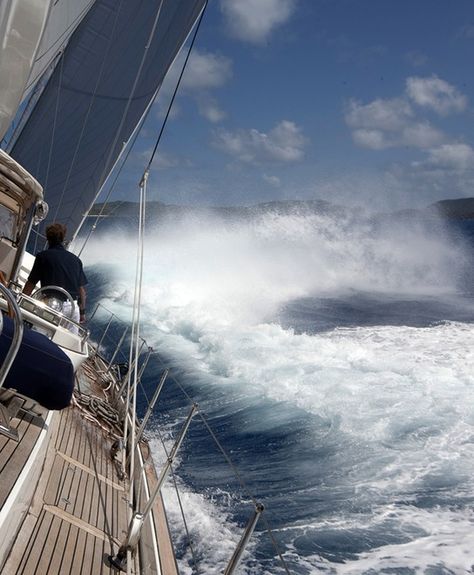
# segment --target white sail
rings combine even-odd
[[[50,0],[12,0],[0,2],[0,88],[2,96],[0,100],[0,139],[4,136],[11,124],[23,95],[45,25],[50,7]]]

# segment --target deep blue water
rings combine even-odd
[[[266,506],[265,516],[291,573],[418,573],[437,574],[470,572],[474,539],[474,405],[472,401],[474,324],[472,258],[474,243],[474,222],[452,224],[440,240],[431,240],[427,249],[439,246],[439,252],[427,265],[425,252],[417,256],[397,255],[397,261],[388,268],[386,254],[368,242],[357,255],[364,264],[364,281],[360,281],[360,265],[346,281],[347,260],[337,270],[338,289],[330,289],[329,274],[322,289],[306,289],[302,295],[293,295],[287,286],[275,306],[265,306],[274,293],[251,277],[236,292],[235,281],[217,295],[193,267],[193,254],[189,254],[190,275],[195,278],[191,290],[180,293],[183,270],[170,265],[160,273],[149,271],[144,334],[158,352],[142,383],[150,396],[165,365],[171,367],[174,381],[166,385],[149,432],[157,461],[163,458],[159,437],[162,433],[169,447],[189,411],[189,395],[198,405],[246,484],[242,486],[222,457],[200,418],[195,416],[175,469],[187,508],[188,524],[200,571],[193,571],[191,556],[171,487],[166,492],[168,511],[176,540],[181,573],[221,573],[253,508],[248,493]],[[262,520],[239,572],[251,574],[285,573]],[[129,294],[111,282],[104,291],[92,289],[94,300],[101,298],[118,313],[128,307]],[[318,263],[334,257],[334,240],[326,237],[325,251],[318,252]],[[103,272],[93,265],[89,269],[92,286],[102,284]],[[263,310],[257,322],[250,321],[246,308]],[[262,254],[274,256],[274,248],[265,237]],[[289,254],[301,259],[299,243],[288,246]],[[367,250],[376,261],[376,268],[367,263]],[[268,271],[282,281],[279,267]],[[225,236],[236,258],[234,239]],[[206,260],[206,272],[216,273]],[[179,252],[182,247],[175,242],[171,247]],[[300,268],[310,267],[303,258]]]

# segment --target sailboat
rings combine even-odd
[[[197,406],[193,407],[162,469],[157,473],[143,431],[168,373],[165,369],[142,423],[137,421],[135,386],[143,366],[138,310],[132,324],[130,360],[124,374],[113,362],[126,332],[107,359],[100,341],[94,345],[85,326],[76,323],[62,311],[61,301],[71,297],[58,287],[48,286],[48,299],[41,287],[30,297],[21,292],[37,250],[44,246],[44,227],[55,220],[64,223],[75,240],[96,197],[146,116],[167,72],[192,31],[196,31],[207,2],[202,0],[76,0],[72,2],[20,0],[2,5],[0,12],[0,30],[3,43],[0,48],[0,137],[4,138],[0,152],[0,269],[5,285],[0,284],[2,316],[3,363],[0,374],[0,571],[5,574],[108,573],[118,572],[176,574],[178,570],[160,491]],[[257,504],[239,545],[228,564],[226,575],[233,573],[263,508]],[[146,169],[139,187],[145,196],[147,175]],[[60,292],[51,298],[50,289]]]

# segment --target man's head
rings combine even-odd
[[[57,223],[53,223],[46,228],[46,236],[47,240],[50,245],[55,245],[63,243],[66,235],[67,229],[63,224]]]

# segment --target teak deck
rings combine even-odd
[[[128,522],[128,481],[121,481],[110,455],[111,441],[100,428],[86,419],[76,406],[54,414],[50,441],[41,475],[30,506],[8,558],[1,571],[2,575],[113,574],[118,572],[107,564],[107,555],[115,555],[127,532]],[[19,444],[0,435],[0,509],[5,501],[22,469],[43,426],[42,419],[24,415],[17,423],[21,438]],[[133,561],[132,573],[176,575],[177,570],[162,503],[159,498],[153,516],[160,558],[160,567],[156,567],[153,551],[155,544],[149,521],[145,524],[140,550]],[[151,486],[157,480],[154,471],[146,470]],[[141,451],[147,458],[146,448]]]

